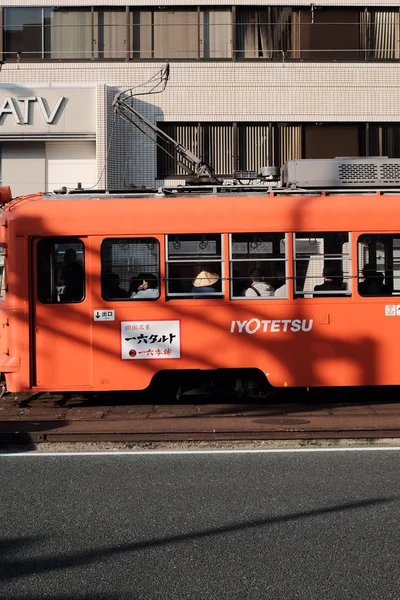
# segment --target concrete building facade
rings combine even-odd
[[[278,2],[253,5],[239,0],[235,5],[219,2],[165,2],[162,7],[150,0],[145,7],[138,4],[60,0],[56,9],[48,0],[3,0],[0,19],[2,68],[0,74],[0,176],[3,184],[11,185],[15,194],[66,187],[125,188],[134,185],[154,186],[183,180],[185,171],[173,158],[159,149],[153,134],[148,137],[113,114],[112,101],[117,92],[140,85],[140,92],[151,88],[145,85],[169,60],[171,77],[163,93],[134,97],[135,109],[214,166],[217,174],[225,177],[240,169],[256,170],[262,166],[280,166],[289,158],[327,158],[337,156],[400,156],[400,11],[394,2],[321,2],[317,5],[299,1],[295,6]]]

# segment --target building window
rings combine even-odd
[[[290,57],[292,45],[293,29],[293,9],[286,7],[250,7],[242,8],[238,7],[237,12],[236,35],[236,42],[235,55],[237,59],[257,59],[261,58],[275,60],[282,60],[282,52]]]
[[[154,238],[112,238],[103,240],[101,248],[101,291],[103,300],[129,300],[133,301],[142,300],[154,300],[160,297],[159,248],[159,241]]]
[[[232,57],[232,13],[231,9],[217,8],[219,9],[201,8],[199,13],[200,23],[200,58],[205,59],[224,59]]]
[[[256,299],[271,298],[275,297],[287,298],[286,277],[286,246],[285,233],[243,233],[230,235],[231,297],[236,298],[244,297]]]
[[[5,8],[3,11],[3,44],[4,58],[13,60],[19,57],[22,58],[41,60],[43,57],[43,43],[42,38],[44,13],[42,8]]]
[[[361,296],[383,296],[400,295],[400,236],[388,234],[379,235],[373,234],[366,234],[358,237],[358,291]]]
[[[185,59],[218,59],[231,58],[232,54],[231,40],[232,36],[232,14],[231,9],[220,9],[216,10],[209,8],[191,9],[171,8],[165,9],[158,9],[150,10],[132,9],[131,15],[133,44],[132,51],[132,58]]]
[[[198,14],[196,9],[192,10],[169,9],[143,10],[133,9],[133,58],[148,58],[171,59],[188,58],[197,59],[199,51],[199,33]]]
[[[360,28],[361,10],[346,8],[315,7],[311,4],[311,7],[294,11],[293,18],[293,25],[292,48],[289,56],[294,59],[324,61],[339,60],[358,60],[363,57],[360,42]]]
[[[125,8],[107,8],[105,9],[95,8],[93,13],[94,29],[94,49],[93,47],[94,58],[115,59],[126,59],[128,50],[127,27],[127,13]]]
[[[345,232],[311,232],[309,233],[296,233],[294,239],[294,252],[295,264],[294,279],[295,283],[294,290],[296,297],[324,297],[347,296],[351,294],[351,280],[349,234]]]
[[[37,245],[37,266],[38,300],[43,303],[75,303],[83,301],[85,284],[84,263],[84,245],[82,241],[76,238],[70,239],[57,238],[59,239],[41,239]]]
[[[320,7],[312,4],[306,8],[271,6],[235,7],[236,23],[232,19],[232,8],[194,6],[189,8],[175,7],[148,9],[130,8],[129,13],[124,7],[88,8],[28,8],[16,7],[4,9],[4,54],[7,59],[17,58],[34,60],[49,59],[61,60],[66,59],[104,59],[221,60],[234,58],[238,60],[315,60],[324,61],[351,60],[391,60],[400,58],[400,15],[397,9],[361,9],[346,7]]]
[[[179,235],[167,235],[167,298],[191,298],[222,297],[223,260],[222,255],[222,236],[218,234],[179,234]]]
[[[400,15],[398,10],[379,10],[371,9],[371,10],[360,12],[360,38],[361,56],[366,59],[373,60],[398,59],[400,56]]]
[[[92,13],[91,9],[80,9],[52,8],[47,12],[45,22],[45,38],[46,58],[61,60],[64,59],[89,59],[93,58]]]

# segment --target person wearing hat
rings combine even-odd
[[[196,294],[200,294],[215,293],[216,291],[214,287],[211,287],[220,279],[218,274],[203,270],[197,276],[193,281],[192,293]]]

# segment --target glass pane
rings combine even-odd
[[[101,252],[101,275],[102,297],[107,300],[127,300],[156,299],[160,296],[159,257],[159,245],[158,240],[151,238],[124,238],[120,239],[107,239],[102,243]]]
[[[17,59],[17,52],[24,58],[42,59],[42,8],[4,8],[4,51],[6,59]]]
[[[400,238],[390,235],[365,235],[359,237],[358,244],[358,291],[361,296],[388,296],[400,294]]]
[[[231,266],[231,279],[232,283],[231,290],[232,297],[272,297],[276,295],[282,297],[286,297],[286,290],[281,288],[286,284],[286,264],[285,260],[262,261],[232,261]],[[278,294],[275,293],[279,290]]]
[[[44,303],[70,303],[81,302],[84,298],[84,244],[78,240],[64,240],[44,239],[39,241],[37,249],[38,293],[39,300]]]
[[[349,236],[347,232],[312,232],[310,233],[298,233],[295,237],[295,292],[306,295],[325,296],[347,295],[349,289],[350,271]]]
[[[256,256],[261,259],[276,258],[281,255],[285,256],[285,235],[282,233],[272,234],[274,233],[253,233],[249,234],[232,234],[232,248],[231,253],[232,259],[238,259],[253,258]]]
[[[258,298],[275,296],[275,292],[279,290],[278,296],[286,297],[286,265],[285,256],[286,246],[284,233],[246,233],[244,234],[231,234],[231,297],[251,297]]]
[[[53,59],[92,59],[92,14],[90,10],[79,9],[73,10],[61,8],[52,8],[45,21],[46,30],[45,34],[46,44],[46,57]]]
[[[299,27],[297,36],[293,38],[293,58],[300,58],[304,60],[357,60],[365,57],[361,51],[360,35],[361,31],[360,22],[361,16],[360,10],[349,8],[343,8],[319,7],[315,10],[300,9],[295,17]]]
[[[178,260],[198,258],[199,261],[203,260],[205,256],[211,259],[221,260],[221,236],[217,234],[196,234],[194,235],[176,235],[168,236],[168,260]]]
[[[191,298],[200,296],[204,298],[204,294],[222,296],[222,250],[220,234],[193,234],[189,235],[167,235],[167,295],[181,296],[188,294]]]
[[[133,42],[132,47],[132,57],[135,58],[149,59],[153,56],[152,33],[152,11],[148,10],[131,9],[130,15],[132,24],[132,38]]]
[[[168,263],[167,280],[167,293],[169,296],[173,295],[177,296],[188,295],[191,297],[204,297],[204,295],[221,295],[222,291],[222,267],[221,262],[216,262],[210,263],[208,262],[198,261],[196,262],[172,262]]]
[[[232,38],[232,14],[231,9],[222,9],[216,10],[206,9],[202,9],[200,14],[201,48],[201,57],[215,59],[228,58],[232,56],[232,48],[231,44]]]
[[[198,15],[197,11],[185,11],[163,10],[153,12],[154,28],[153,42],[154,44],[154,58],[162,58],[166,59],[181,58],[186,58],[197,59],[199,50],[199,38]]]
[[[125,9],[105,9],[107,10],[96,9],[94,15],[95,32],[94,43],[95,57],[101,58],[118,59],[125,59],[127,50],[127,14]]]

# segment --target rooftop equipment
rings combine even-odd
[[[358,157],[354,158],[339,157],[332,159],[313,159],[291,160],[286,163],[282,169],[281,183],[283,187],[294,189],[299,188],[352,188],[372,187],[376,189],[387,187],[400,186],[400,159],[384,157]]]

